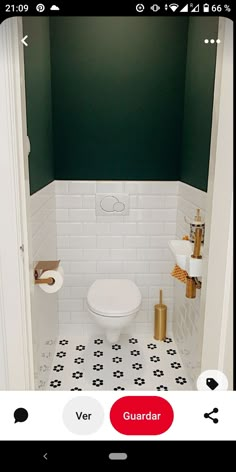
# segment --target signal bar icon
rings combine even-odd
[[[199,12],[199,4],[195,6],[191,11],[191,13],[194,13]],[[190,6],[193,6],[191,3]]]
[[[188,4],[186,4],[185,7],[184,7],[179,11],[185,13],[186,12],[187,14],[188,10]]]

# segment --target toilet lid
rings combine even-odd
[[[124,316],[134,312],[138,309],[141,303],[141,294],[138,288],[133,281],[126,279],[101,279],[95,281],[91,286],[88,292],[87,299],[88,305],[92,311],[98,314],[106,316],[106,315],[113,316]]]

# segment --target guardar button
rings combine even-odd
[[[113,405],[110,412],[110,418],[112,425],[119,433],[127,435],[158,435],[167,431],[172,424],[174,417],[174,413],[172,407],[168,401],[163,398],[156,396],[126,396],[128,397],[123,397],[117,400]]]

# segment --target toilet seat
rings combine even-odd
[[[128,279],[99,279],[92,284],[88,292],[87,299],[88,308],[94,313],[101,316],[118,317],[127,316],[137,311],[141,304],[141,294],[134,282]]]

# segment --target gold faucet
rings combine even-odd
[[[198,277],[191,277],[187,276],[186,279],[186,298],[195,298],[196,296],[196,288],[201,288],[201,282],[196,278]],[[201,246],[202,232],[202,228],[196,228],[195,233],[193,254],[190,256],[193,258],[201,259],[202,257],[200,254]]]

